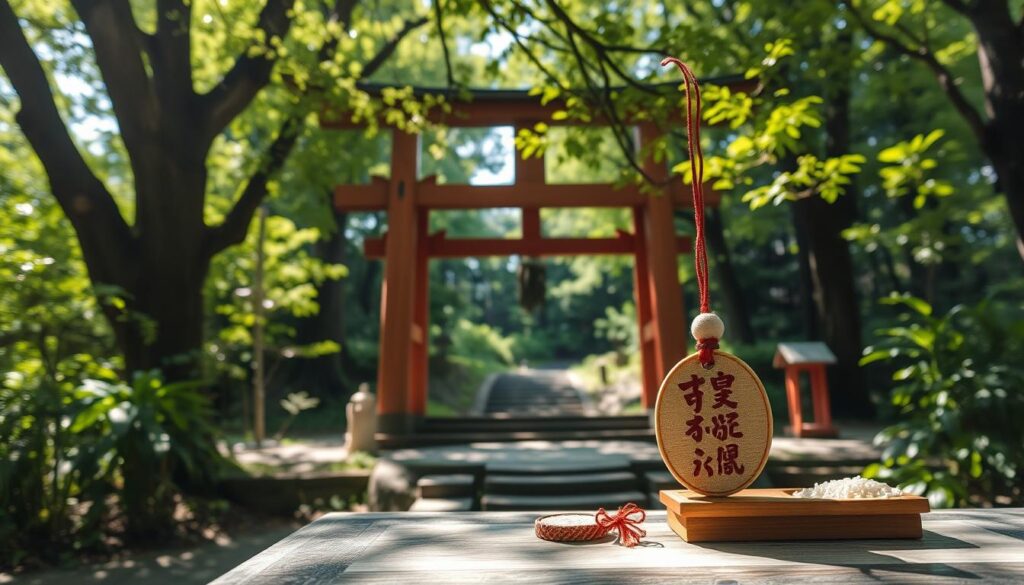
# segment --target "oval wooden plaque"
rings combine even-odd
[[[714,351],[715,363],[711,369],[704,369],[695,353],[678,362],[667,375],[660,388],[655,409],[655,431],[661,456],[675,479],[689,489],[707,496],[726,496],[746,488],[760,475],[767,461],[772,441],[773,425],[771,409],[763,384],[747,364],[729,353]]]

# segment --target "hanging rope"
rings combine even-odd
[[[699,295],[700,313],[691,326],[691,331],[697,340],[697,348],[702,365],[706,368],[714,366],[714,350],[718,348],[719,339],[724,332],[724,323],[711,311],[709,294],[707,254],[705,236],[705,214],[703,187],[704,161],[700,137],[700,130],[702,115],[702,105],[699,84],[691,69],[679,59],[667,56],[661,63],[662,67],[673,63],[683,75],[686,98],[687,147],[691,171],[691,188],[693,199],[695,230],[694,252],[696,277]]]

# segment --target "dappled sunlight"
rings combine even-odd
[[[314,583],[348,573],[365,582],[474,581],[797,581],[801,573],[841,581],[1021,579],[1024,489],[1024,105],[1024,5],[1018,0],[695,1],[691,2],[263,0],[0,0],[0,571],[0,582],[198,584],[240,565],[231,582]],[[745,494],[688,483],[687,469],[710,483],[743,479],[734,488],[784,490],[857,475],[898,488],[918,509],[852,518],[824,506],[790,521],[693,520],[708,510],[684,513],[680,484],[746,505]],[[676,533],[655,512],[643,547],[543,543],[531,537],[531,514],[493,515],[492,511],[614,508],[628,502],[660,510],[663,493]],[[743,536],[917,536],[921,541],[686,544],[743,530]],[[274,545],[292,528],[330,511],[391,510],[396,515],[330,515]],[[757,389],[757,421],[736,387]],[[750,368],[732,373],[715,358],[728,353]],[[671,377],[673,364],[690,364],[689,382]]]
[[[174,549],[158,552],[139,551],[130,556],[102,563],[89,568],[73,570],[54,570],[39,574],[30,574],[17,578],[14,582],[29,585],[72,585],[76,583],[92,583],[108,585],[124,585],[143,582],[158,585],[198,585],[207,583],[292,533],[296,527],[292,522],[275,521],[263,525],[260,529],[236,536],[220,535],[212,541],[187,549]]]
[[[940,514],[927,522],[923,540],[886,541],[730,543],[686,543],[669,530],[663,513],[651,513],[642,527],[649,533],[635,549],[623,549],[608,538],[588,543],[557,543],[537,539],[533,534],[533,513],[473,514],[330,514],[265,553],[276,557],[293,550],[287,561],[289,573],[295,577],[314,574],[355,578],[389,575],[398,580],[402,574],[449,575],[457,581],[467,577],[516,573],[522,576],[552,574],[571,569],[579,575],[598,575],[607,570],[620,570],[624,561],[641,574],[658,574],[660,570],[698,569],[741,572],[748,569],[820,572],[829,569],[849,568],[874,573],[958,575],[969,578],[973,573],[948,564],[951,553],[964,563],[984,563],[1006,558],[1019,548],[1019,540],[991,531],[1001,524],[997,514],[985,514],[966,526],[956,521],[956,514]]]

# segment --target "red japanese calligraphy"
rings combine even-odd
[[[694,408],[695,413],[701,412],[702,406],[702,400],[704,392],[700,390],[700,386],[704,384],[705,380],[703,377],[699,377],[695,374],[691,374],[691,378],[688,382],[678,383],[678,388],[684,392],[684,397],[688,405]]]
[[[719,475],[743,474],[745,467],[738,463],[739,453],[739,446],[733,442],[722,447],[718,447],[717,454],[717,467]]]
[[[731,375],[719,371],[716,376],[711,378],[710,382],[715,393],[714,398],[713,408],[718,408],[724,405],[735,409],[737,405],[736,401],[729,400],[732,393],[732,385],[735,378]]]
[[[686,434],[692,437],[695,442],[701,442],[703,437],[704,430],[703,423],[705,418],[700,415],[693,415],[695,416],[686,422],[687,426]]]
[[[719,440],[725,440],[729,438],[743,438],[743,433],[738,430],[739,425],[738,414],[734,411],[723,414],[718,414],[712,417],[712,426],[710,433]]]
[[[705,457],[705,453],[701,448],[696,448],[694,452],[695,458],[693,462],[694,466],[694,476],[696,477],[700,476],[700,472],[702,468],[705,470],[707,476],[710,477],[714,475],[712,466],[711,468],[712,457],[709,455]]]

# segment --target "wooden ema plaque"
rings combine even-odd
[[[659,500],[667,506],[669,526],[687,542],[840,539],[922,538],[921,513],[929,511],[928,499],[917,496],[834,500],[797,498],[791,496],[796,489],[745,489],[758,477],[767,462],[773,429],[771,410],[762,383],[744,362],[725,352],[715,351],[713,368],[704,369],[695,353],[681,361],[668,373],[660,389],[656,406],[655,429],[661,456],[672,475],[689,490],[663,490]]]
[[[756,375],[742,360],[722,351],[715,351],[713,367],[705,370],[696,353],[679,362],[667,375],[660,388],[655,409],[655,430],[660,453],[669,471],[685,487],[708,496],[725,496],[737,492],[750,485],[759,475],[766,464],[771,445],[773,428],[771,410],[764,387]]]
[[[659,498],[667,508],[668,525],[687,542],[870,539],[918,539],[922,537],[921,513],[929,511],[928,499],[918,496],[905,495],[897,497],[834,500],[796,498],[791,495],[797,489],[748,489],[728,497],[711,497],[684,490],[662,490]]]

